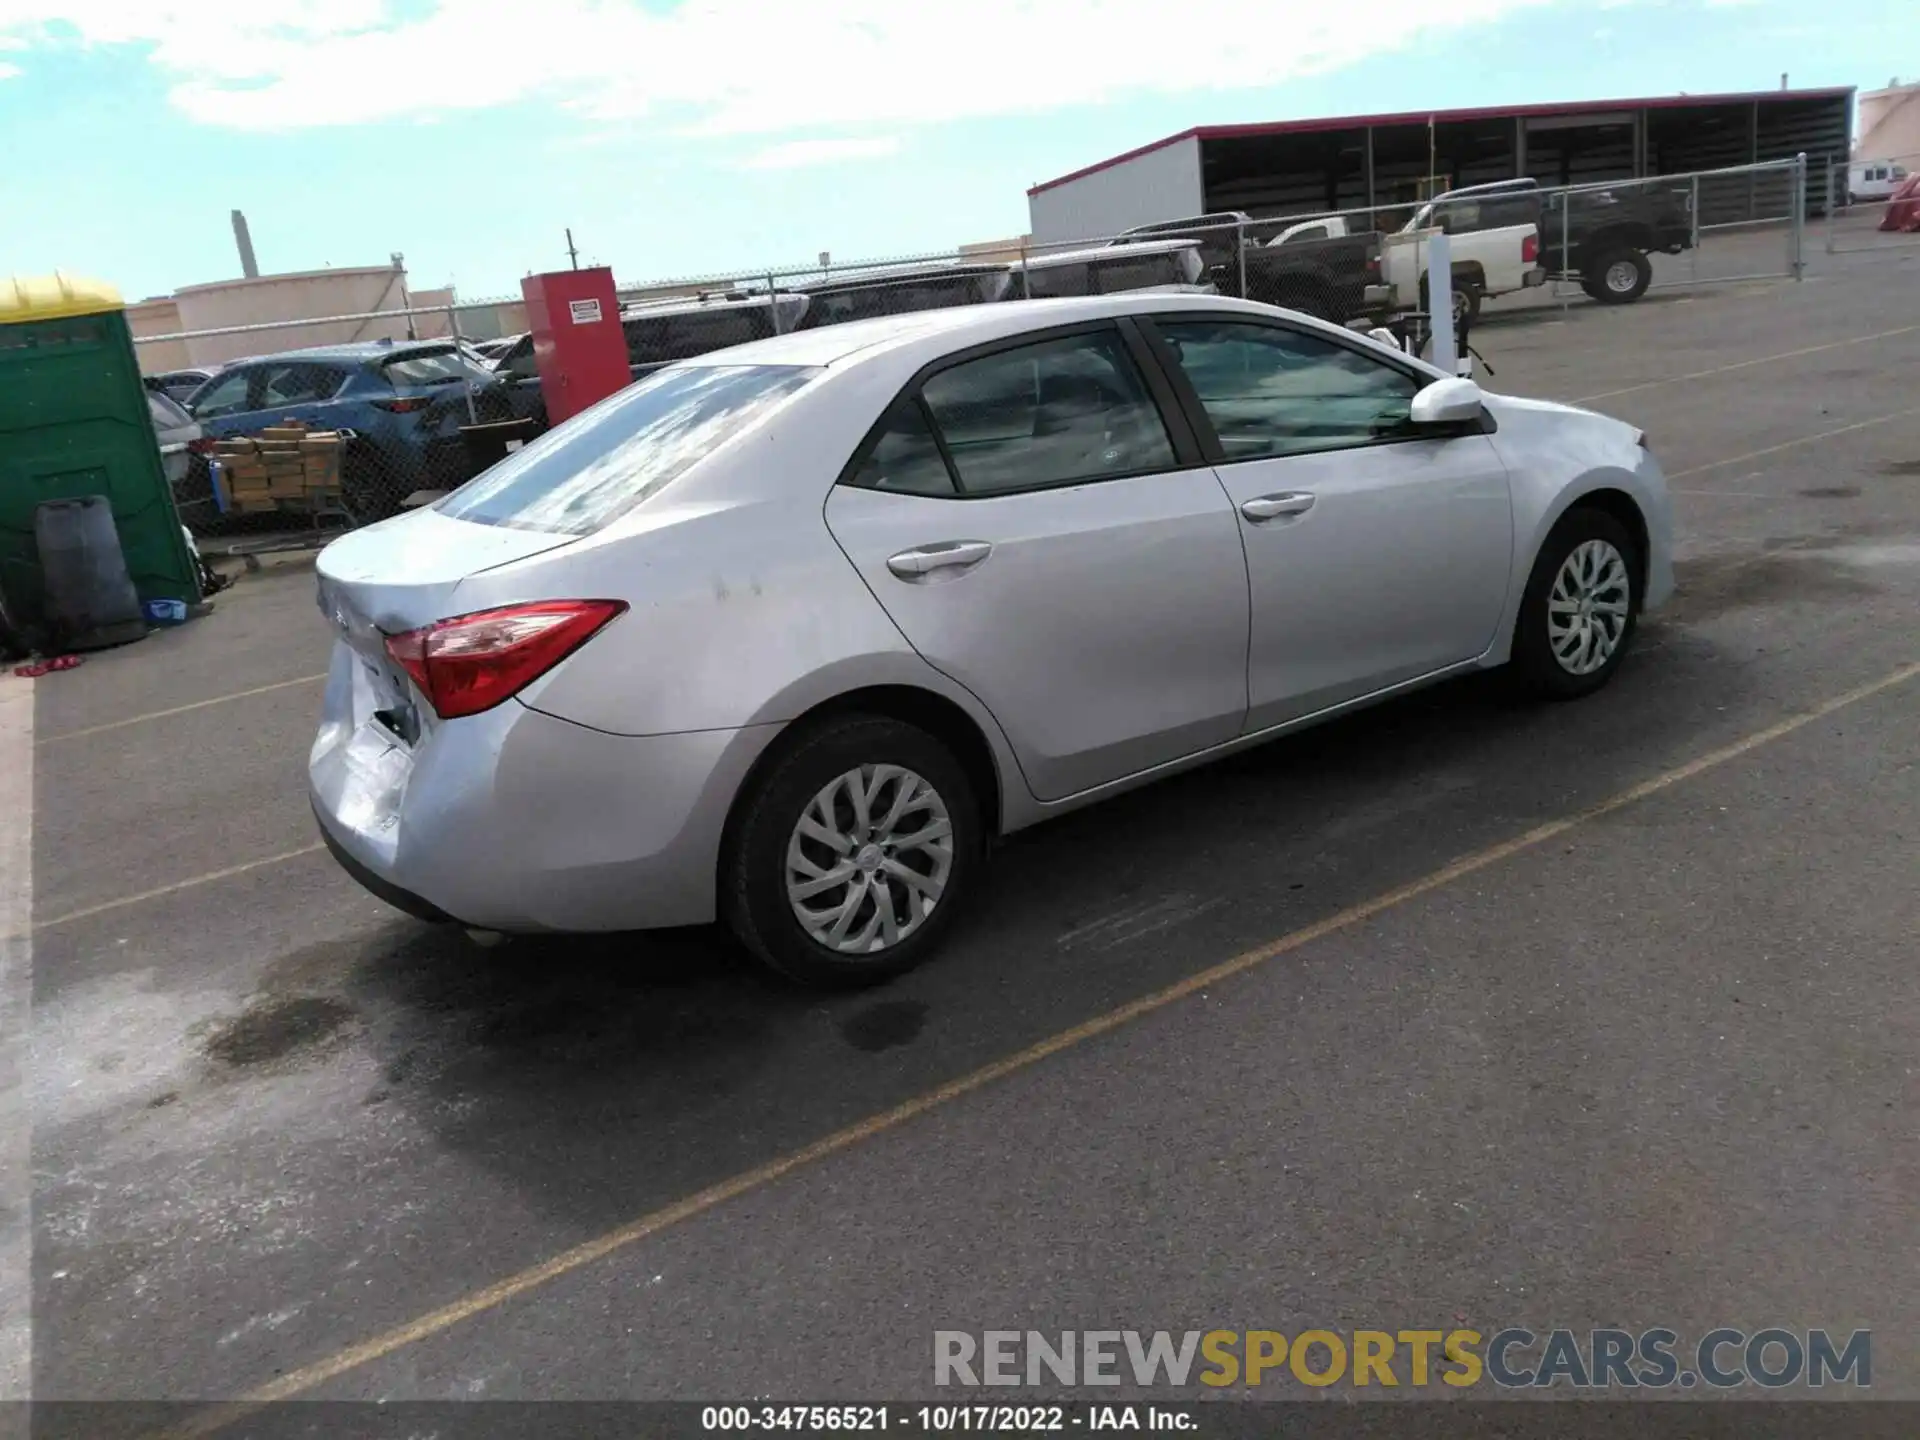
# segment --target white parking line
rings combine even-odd
[[[328,677],[323,673],[277,682],[181,705],[43,737],[38,743],[45,745],[81,738],[191,712],[210,707],[298,686],[310,685],[323,681]]]
[[[32,929],[42,930],[144,902],[265,867],[319,852],[326,848],[322,842],[315,843],[206,873],[130,895],[63,913],[38,922]]]
[[[32,681],[8,680],[0,685],[0,1404],[31,1399],[32,1293],[31,1119],[27,1078],[30,1048],[34,686]]]
[[[1577,398],[1570,403],[1584,404],[1660,388],[1688,381],[1709,378],[1755,367],[1880,341],[1920,332],[1920,325],[1911,325],[1750,359]]]
[[[1667,478],[1670,482],[1700,474],[1729,465],[1742,463],[1775,454],[1807,444],[1879,426],[1895,420],[1920,414],[1920,406],[1912,406],[1869,419],[1805,435],[1763,448],[1730,456],[1670,473]]]

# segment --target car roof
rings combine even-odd
[[[1005,268],[1012,270],[1046,268],[1051,266],[1094,261],[1112,261],[1122,257],[1123,251],[1138,254],[1164,254],[1199,248],[1200,240],[1190,237],[1171,237],[1162,239],[1121,240],[1099,246],[1032,255],[1023,260],[1008,261]]]
[[[249,357],[231,362],[228,367],[296,361],[359,363],[380,359],[403,357],[410,354],[455,348],[455,341],[448,337],[435,340],[353,342],[296,349]]]
[[[1112,295],[1010,301],[927,310],[862,320],[791,333],[711,352],[677,363],[676,368],[721,365],[835,366],[917,345],[938,354],[1054,326],[1159,311],[1215,311],[1273,317],[1272,307],[1233,298],[1195,293],[1126,292]]]

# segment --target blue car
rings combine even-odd
[[[236,361],[192,393],[186,407],[214,441],[245,436],[292,419],[313,428],[351,432],[343,464],[342,501],[354,518],[362,522],[395,514],[414,491],[452,489],[475,471],[460,434],[461,426],[511,419],[510,398],[504,381],[450,341],[380,341],[313,348]]]

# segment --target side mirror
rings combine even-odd
[[[1410,423],[1417,426],[1457,425],[1477,420],[1483,413],[1483,393],[1478,385],[1469,379],[1454,378],[1434,381],[1414,396],[1409,415]]]

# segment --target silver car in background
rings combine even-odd
[[[1570,699],[1603,686],[1625,655],[1638,615],[1671,593],[1670,508],[1663,474],[1638,430],[1567,406],[1496,396],[1370,340],[1272,307],[1198,294],[1132,294],[930,311],[791,334],[672,365],[556,429],[437,504],[336,540],[319,558],[320,604],[338,636],[309,778],[321,832],[344,866],[371,890],[415,914],[508,932],[629,930],[724,919],[749,949],[791,976],[820,985],[871,983],[924,959],[964,910],[990,840],[1096,799],[1450,675],[1503,665],[1536,694]]]

